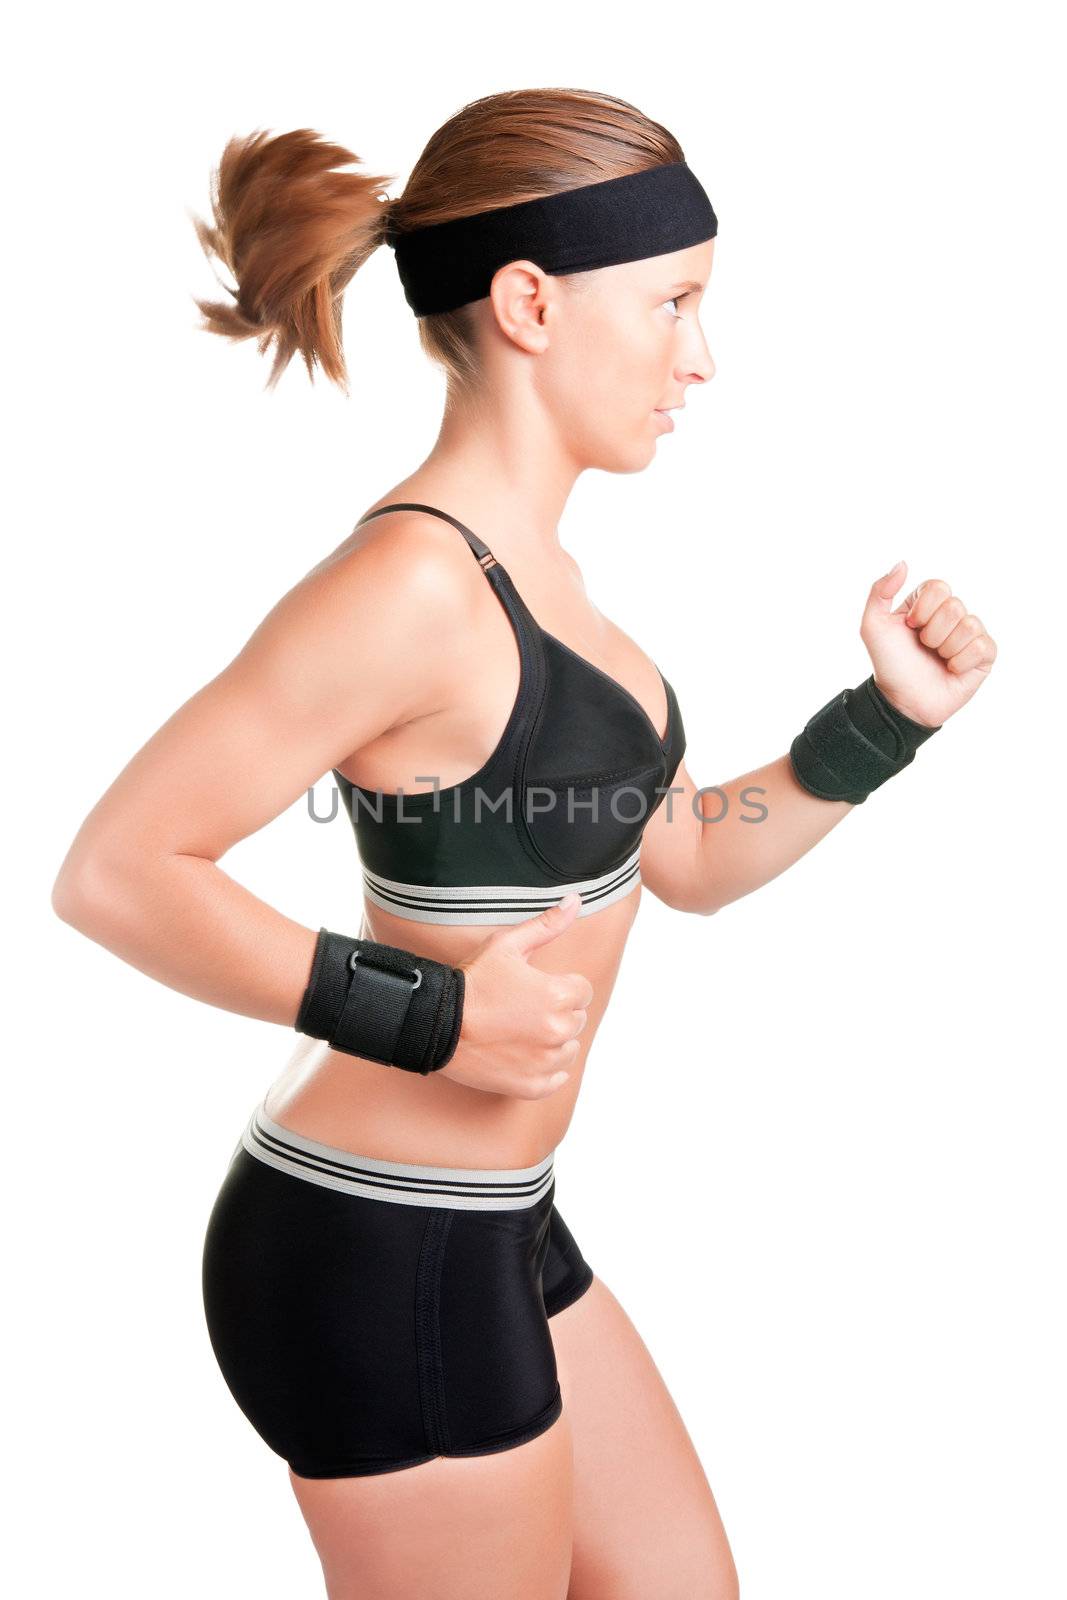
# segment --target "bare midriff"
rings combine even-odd
[[[355,1153],[386,1160],[457,1167],[508,1168],[535,1165],[559,1145],[570,1122],[584,1074],[585,1062],[610,998],[642,894],[639,883],[629,895],[594,913],[577,917],[561,935],[530,952],[524,959],[542,971],[585,975],[594,990],[586,1025],[578,1038],[580,1049],[563,1087],[538,1100],[471,1088],[440,1073],[417,1074],[331,1049],[324,1042],[303,1038],[265,1096],[264,1109],[278,1124],[310,1138]],[[495,928],[417,923],[367,903],[359,936],[403,948],[455,966],[469,959]]]

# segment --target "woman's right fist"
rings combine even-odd
[[[574,920],[581,902],[574,892],[539,915],[495,931],[469,960],[460,965],[464,973],[463,1013],[459,1040],[452,1058],[438,1071],[455,1081],[484,1091],[531,1099],[547,1098],[564,1084],[579,1053],[578,1036],[585,1026],[593,992],[591,983],[582,975],[545,972],[527,962],[528,953],[558,937]]]

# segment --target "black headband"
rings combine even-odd
[[[555,193],[551,195],[407,231],[388,225],[384,241],[392,247],[407,302],[417,317],[447,311],[487,296],[494,273],[511,260],[530,259],[550,275],[579,272],[678,251],[716,236],[717,220],[705,190],[684,160]]]

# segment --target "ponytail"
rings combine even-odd
[[[300,352],[313,382],[316,361],[329,379],[348,392],[342,342],[341,295],[356,270],[384,238],[391,204],[383,191],[391,176],[335,172],[334,167],[358,163],[357,156],[306,128],[271,137],[262,131],[230,140],[212,177],[213,226],[190,214],[203,249],[226,265],[238,288],[222,285],[235,303],[194,299],[204,318],[202,329],[236,340],[256,338],[261,354],[276,345],[267,387],[272,388],[295,353]]]

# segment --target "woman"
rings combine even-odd
[[[703,800],[685,766],[682,716],[672,687],[636,644],[594,608],[555,528],[581,470],[640,471],[689,388],[715,375],[697,315],[712,267],[717,220],[676,139],[625,101],[577,90],[495,94],[465,107],[433,134],[398,201],[384,201],[381,177],[335,171],[356,158],[308,131],[230,141],[217,173],[213,224],[197,230],[234,276],[233,303],[202,304],[209,330],[275,347],[272,384],[295,352],[344,387],[339,296],[378,243],[390,243],[424,347],[449,378],[441,435],[427,458],[364,513],[352,534],[276,604],[232,663],[156,732],[86,819],[56,880],[56,912],[142,970],[208,1003],[296,1028],[306,1036],[247,1121],[212,1212],[204,1248],[204,1301],[213,1348],[236,1403],[288,1469],[332,1598],[431,1596],[436,1600],[725,1600],[738,1592],[735,1568],[713,1496],[686,1429],[642,1340],[555,1210],[553,1165],[638,907],[641,881],[673,908],[707,915],[777,876],[898,770],[985,678],[996,647],[942,581],[925,582],[891,613],[902,564],[872,586],[861,631],[878,675],[824,705],[778,760]],[[257,899],[217,867],[223,852],[276,816],[332,768],[356,832],[366,895],[360,936],[303,928]],[[702,827],[745,784],[760,785],[768,819],[728,835]]]

